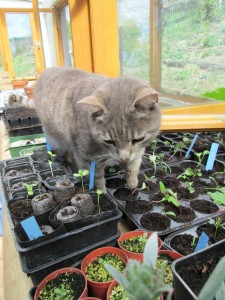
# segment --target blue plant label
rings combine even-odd
[[[90,171],[89,184],[89,190],[93,189],[94,187],[94,183],[95,171],[96,163],[95,161],[91,161],[90,167]]]
[[[203,231],[195,248],[194,252],[196,252],[200,250],[205,249],[208,243],[209,239],[209,238],[205,233],[204,231]]]
[[[192,150],[195,143],[198,137],[198,134],[196,134],[193,139],[185,155],[185,157],[186,159],[189,155],[191,151]]]
[[[37,237],[43,236],[43,234],[34,216],[31,217],[24,220],[20,223],[27,235],[29,239],[29,240],[33,240],[39,238]]]
[[[207,161],[205,170],[208,171],[213,169],[214,164],[216,157],[219,146],[219,144],[217,143],[212,143],[209,154],[208,159]]]

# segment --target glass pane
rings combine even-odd
[[[197,98],[202,98],[206,104],[207,100],[205,97],[225,100],[225,12],[225,1],[209,0],[186,1],[174,0],[163,0],[163,18],[162,57],[162,91],[172,94],[194,96],[197,104]]]
[[[50,13],[40,13],[40,18],[42,35],[43,45],[44,54],[45,62],[45,67],[47,68],[57,66],[55,41],[54,40],[54,34],[53,23],[52,14]]]
[[[150,76],[150,0],[118,0],[118,12],[119,34],[120,62],[121,74],[139,77],[149,80]]]
[[[68,4],[65,8],[66,17],[67,27],[68,42],[69,50],[70,57],[71,61],[71,65],[74,66],[73,48],[72,41],[71,29],[70,20],[69,7]]]
[[[34,53],[30,24],[29,14],[23,13],[25,14],[6,13],[6,19],[11,51],[12,55],[15,77],[25,77],[34,76],[36,72]]]

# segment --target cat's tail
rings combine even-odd
[[[11,94],[8,99],[8,105],[11,106],[15,106],[15,104],[21,104],[19,105],[24,106],[28,108],[35,108],[33,99],[28,99],[28,98],[21,95],[15,94]]]

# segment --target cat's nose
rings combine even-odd
[[[129,159],[121,159],[121,162],[124,163],[128,163],[129,161]]]

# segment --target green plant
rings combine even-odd
[[[53,154],[53,152],[52,151],[48,151],[49,157],[50,155],[50,160],[53,161],[55,156],[57,155]]]
[[[27,207],[28,205],[28,198],[29,196],[33,196],[34,194],[33,187],[38,185],[36,184],[30,184],[24,183],[25,188],[26,186],[27,192]]]
[[[110,163],[112,164],[107,165],[108,172],[111,173],[115,173],[116,171],[114,163]]]
[[[121,242],[121,246],[128,251],[136,253],[143,253],[144,251],[144,249],[148,239],[147,238],[147,232],[146,232],[142,234],[142,235],[129,238],[128,238]]]
[[[52,161],[50,160],[48,160],[48,162],[51,172],[52,177],[54,177],[52,165]]]
[[[215,233],[214,235],[216,238],[219,229],[222,228],[224,228],[225,224],[225,222],[223,223],[222,224],[222,219],[219,217],[218,217],[214,219],[210,218],[208,218],[209,221],[208,222],[213,225],[214,225],[215,229]]]
[[[171,158],[172,158],[180,151],[182,154],[182,150],[186,149],[191,142],[191,140],[187,137],[183,137],[183,139],[181,141],[173,143],[173,147],[171,147],[171,149],[173,152],[174,153],[170,156],[169,160],[171,160]]]
[[[188,167],[183,173],[176,177],[177,179],[181,178],[185,180],[187,179],[191,179],[190,178],[198,176],[198,177],[202,176],[202,174],[201,169],[197,168],[194,169],[194,170],[190,167]]]
[[[171,173],[171,169],[169,165],[163,161],[164,157],[164,154],[163,153],[159,154],[156,154],[153,150],[153,153],[148,156],[149,161],[153,166],[154,171],[154,175],[156,174],[157,166],[157,165],[162,166],[164,170],[169,172],[170,173]]]
[[[163,254],[159,254],[158,259],[157,257],[156,268],[156,272],[162,268],[165,268],[165,274],[163,283],[166,284],[173,284],[173,275],[171,267],[172,263],[172,259],[167,255]]]
[[[113,279],[111,275],[105,267],[105,264],[109,264],[113,266],[115,268],[120,271],[123,271],[125,267],[125,263],[122,261],[120,257],[115,254],[109,252],[99,256],[89,264],[88,265],[86,271],[86,277],[90,280],[97,282],[105,282],[109,281]]]
[[[100,212],[100,197],[103,192],[102,190],[98,189],[96,191],[97,196],[98,208],[99,214]]]
[[[185,183],[187,187],[190,194],[194,193],[195,191],[194,187],[192,186],[193,184],[193,182],[186,181]]]
[[[121,285],[117,285],[117,286],[113,288],[109,299],[112,300],[129,300],[129,297],[128,299],[127,294],[123,287]]]
[[[129,261],[123,273],[117,270],[112,266],[108,264],[105,265],[105,267],[109,272],[126,291],[128,296],[128,300],[155,300],[159,298],[164,292],[168,292],[166,298],[167,300],[171,299],[172,293],[172,286],[167,284],[165,285],[163,284],[165,276],[165,271],[164,267],[163,267],[156,271],[156,265],[158,254],[158,240],[157,233],[153,232],[146,244],[144,251],[143,258],[143,262],[132,260]]]
[[[177,197],[177,193],[172,191],[171,189],[166,187],[162,181],[159,182],[160,192],[163,193],[163,198],[158,202],[165,202],[172,203],[174,206],[179,207],[180,205],[180,203]]]
[[[201,164],[205,156],[205,155],[209,154],[209,151],[208,150],[204,150],[204,151],[199,153],[195,152],[195,156],[196,156],[198,160],[198,164],[197,167]]]
[[[81,179],[82,189],[84,193],[84,176],[86,176],[90,173],[89,172],[88,170],[83,170],[79,169],[78,172],[79,173],[76,173],[72,174],[76,177],[80,177]]]
[[[192,253],[194,251],[196,244],[196,238],[198,237],[194,236],[193,237],[191,243]]]

